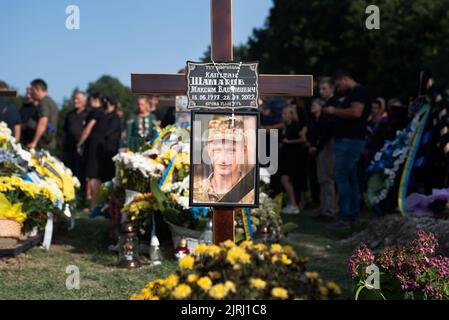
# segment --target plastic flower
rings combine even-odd
[[[287,299],[288,297],[288,291],[283,288],[279,287],[276,287],[271,290],[271,292],[272,296],[279,299]]]
[[[183,257],[179,262],[179,267],[182,269],[192,269],[194,265],[195,259],[191,256],[190,255]]]
[[[266,285],[266,282],[263,280],[259,278],[254,278],[256,279],[250,279],[250,285],[256,289],[261,290],[265,289]]]
[[[212,282],[210,278],[208,277],[202,277],[197,281],[197,285],[205,291],[208,291],[212,286]]]
[[[185,299],[190,296],[190,295],[192,291],[190,287],[191,286],[189,286],[185,284],[179,284],[172,293],[173,297],[176,299]]]

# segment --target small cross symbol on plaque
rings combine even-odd
[[[234,113],[233,112],[230,118],[229,116],[229,120],[231,120],[231,126],[234,127],[234,123],[237,118],[236,118]]]

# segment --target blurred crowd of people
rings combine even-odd
[[[96,204],[96,197],[102,182],[111,180],[115,174],[114,164],[112,158],[121,150],[137,151],[143,142],[156,134],[156,126],[161,124],[158,118],[157,106],[159,101],[157,96],[138,97],[135,111],[130,114],[128,118],[124,119],[125,113],[119,101],[109,97],[104,97],[96,93],[90,95],[82,91],[76,91],[73,95],[71,103],[74,107],[64,116],[61,131],[58,132],[58,116],[59,110],[54,100],[49,96],[47,83],[41,79],[36,79],[31,82],[21,107],[17,108],[6,99],[0,99],[0,121],[4,121],[12,131],[17,141],[29,149],[44,149],[61,156],[63,161],[81,181],[82,187],[82,195],[89,203],[89,207],[94,208]],[[6,82],[0,82],[0,89],[7,89]]]
[[[298,214],[305,206],[317,208],[318,217],[333,221],[329,226],[335,228],[348,227],[359,218],[361,209],[361,194],[365,185],[365,170],[376,152],[380,150],[386,140],[394,137],[397,130],[404,128],[407,124],[407,110],[398,99],[391,99],[387,102],[381,97],[372,99],[366,87],[356,81],[352,75],[344,71],[338,71],[334,77],[320,77],[319,82],[319,97],[314,98],[306,104],[306,100],[302,98],[294,98],[286,99],[274,97],[264,98],[260,100],[261,126],[269,130],[278,129],[279,147],[279,169],[272,182],[273,192],[286,191],[288,203],[281,211],[286,214]],[[306,203],[306,192],[310,197],[310,202]]]
[[[279,139],[278,171],[272,179],[273,192],[285,191],[289,203],[282,209],[284,214],[298,214],[306,205],[318,208],[318,217],[335,220],[331,225],[336,228],[348,226],[359,218],[361,207],[361,196],[366,182],[365,170],[377,151],[381,149],[387,139],[393,138],[397,130],[404,128],[408,124],[407,108],[397,99],[371,98],[366,87],[345,71],[339,71],[332,77],[321,77],[318,82],[320,96],[309,100],[301,98],[260,97],[259,109],[261,117],[261,126],[272,133],[276,132]],[[76,91],[72,98],[73,109],[64,116],[60,138],[58,134],[58,107],[49,95],[46,82],[40,78],[30,82],[22,107],[18,109],[4,100],[0,100],[0,120],[7,123],[18,141],[30,149],[39,148],[57,152],[82,183],[83,194],[90,203],[90,209],[96,205],[96,197],[102,182],[111,180],[115,173],[112,157],[121,150],[136,151],[143,142],[156,134],[156,126],[161,124],[157,110],[159,101],[157,96],[138,96],[135,110],[125,121],[124,111],[119,101],[94,93],[89,95],[82,91]],[[6,84],[0,81],[0,89],[6,88]],[[63,143],[57,151],[57,139]],[[306,203],[306,192],[310,197],[310,203]]]

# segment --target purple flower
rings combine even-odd
[[[412,252],[426,256],[429,255],[434,254],[438,245],[438,241],[435,236],[431,233],[427,233],[423,230],[419,230],[418,233],[418,239],[415,240],[411,243],[410,248]]]
[[[360,273],[364,275],[366,267],[374,263],[375,257],[372,251],[364,244],[358,247],[348,261],[348,265],[352,278],[356,278]]]

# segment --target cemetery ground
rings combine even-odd
[[[75,230],[68,232],[65,228],[55,231],[52,247],[48,253],[37,247],[14,258],[0,258],[0,299],[128,299],[134,293],[139,291],[151,280],[168,275],[177,268],[177,262],[173,259],[165,258],[163,264],[154,268],[150,267],[148,258],[143,257],[143,267],[137,270],[127,270],[116,267],[117,261],[117,255],[109,251],[108,227],[109,221],[103,218],[90,219],[85,213],[79,213]],[[360,223],[351,230],[332,231],[326,230],[326,223],[315,218],[314,211],[302,211],[300,215],[283,217],[285,222],[291,221],[297,223],[299,227],[288,235],[283,243],[291,245],[302,255],[309,259],[308,270],[319,272],[323,279],[336,281],[342,289],[342,299],[352,299],[351,282],[347,266],[347,259],[355,248],[350,246],[342,246],[339,241],[364,228],[370,217],[366,213]],[[80,289],[67,290],[66,285],[66,280],[70,273],[66,273],[66,267],[74,264],[80,271]]]

